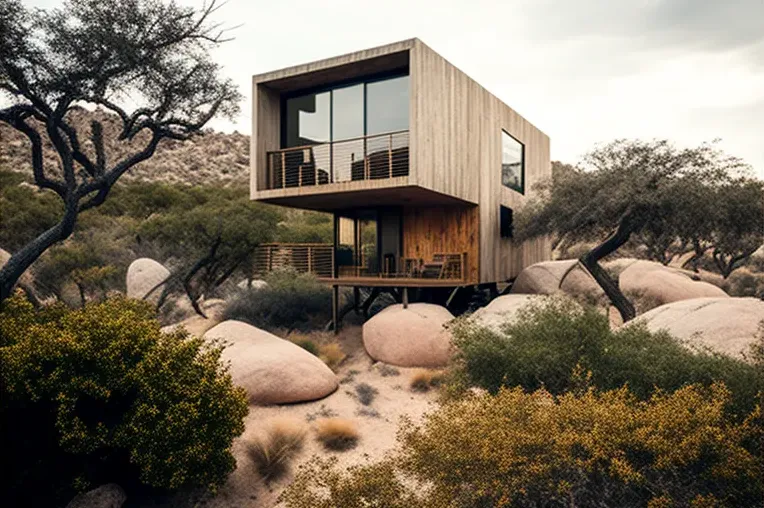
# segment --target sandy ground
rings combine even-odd
[[[398,424],[403,415],[415,422],[421,421],[423,415],[436,406],[437,393],[431,391],[426,393],[412,392],[409,388],[409,378],[416,369],[395,368],[373,361],[363,350],[360,327],[348,327],[342,331],[339,339],[348,357],[336,370],[341,382],[339,389],[330,396],[314,402],[279,406],[251,406],[246,422],[246,432],[234,442],[234,454],[237,458],[237,468],[215,498],[204,505],[210,507],[270,507],[279,506],[276,501],[283,489],[288,486],[298,465],[317,455],[323,457],[337,456],[340,468],[378,460],[395,447]],[[261,480],[246,452],[246,443],[265,431],[270,421],[287,418],[303,422],[309,430],[304,447],[294,461],[291,470],[280,479],[267,485]],[[317,442],[313,426],[316,418],[329,415],[349,419],[356,423],[361,437],[356,448],[342,452],[328,452]],[[369,406],[362,405],[355,394],[355,385],[366,382],[379,392]]]

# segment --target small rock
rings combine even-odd
[[[127,497],[123,489],[117,485],[112,483],[103,485],[95,489],[78,495],[67,504],[65,508],[120,508],[126,500]]]

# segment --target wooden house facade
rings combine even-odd
[[[512,216],[533,194],[533,184],[551,175],[549,137],[419,40],[414,39],[253,76],[251,159],[251,198],[257,201],[335,214],[334,244],[272,244],[259,247],[257,258],[258,271],[265,272],[285,265],[311,272],[332,286],[381,287],[456,287],[509,281],[528,265],[551,258],[551,248],[547,239],[518,243],[512,240]]]

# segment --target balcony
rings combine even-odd
[[[277,189],[323,185],[332,183],[386,179],[409,175],[409,130],[381,134],[328,143],[284,149],[267,153],[267,189]]]
[[[376,260],[361,259],[357,264],[346,264],[338,266],[335,273],[335,252],[332,244],[302,244],[272,243],[261,245],[256,249],[254,259],[254,274],[259,277],[276,270],[290,269],[300,273],[312,273],[323,282],[341,285],[368,286],[411,286],[415,287],[436,286],[456,286],[466,283],[467,253],[437,253],[429,260],[401,257],[398,271],[389,268],[396,265],[387,258],[381,270],[376,267]]]

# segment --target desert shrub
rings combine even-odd
[[[323,344],[319,346],[319,358],[327,364],[332,370],[336,370],[343,361],[345,360],[346,356],[339,343],[333,342],[331,343]]]
[[[520,388],[498,390],[496,395],[474,396],[448,402],[426,417],[421,427],[406,421],[399,434],[399,449],[393,456],[377,464],[342,472],[329,463],[304,469],[281,497],[290,508],[313,506],[374,506],[371,496],[380,492],[387,496],[386,505],[413,506],[562,508],[571,506],[634,507],[741,507],[754,506],[764,494],[764,481],[761,452],[756,445],[763,432],[755,420],[761,416],[759,407],[743,421],[731,421],[722,409],[729,403],[729,393],[722,384],[706,388],[690,385],[670,394],[660,392],[641,402],[624,388],[602,393],[590,389],[581,394],[552,395],[542,390],[527,394]]]
[[[619,388],[626,384],[638,398],[647,399],[656,387],[668,391],[674,391],[688,384],[699,383],[707,386],[716,381],[723,381],[732,392],[730,410],[747,412],[751,410],[764,386],[753,365],[703,349],[690,350],[666,333],[652,333],[642,326],[631,326],[611,331],[607,318],[591,307],[582,307],[568,300],[555,298],[548,301],[529,305],[521,311],[518,319],[503,324],[500,331],[484,328],[469,320],[458,322],[453,326],[454,342],[457,347],[452,383],[465,386],[477,385],[495,394],[501,387],[521,386],[527,390],[546,389],[554,394],[563,393],[578,386],[574,374],[578,368],[591,373],[591,384],[602,390]]]
[[[300,274],[285,270],[269,274],[265,279],[269,286],[259,289],[246,291],[231,301],[224,310],[223,318],[241,320],[263,329],[273,330],[279,328],[296,329],[305,331],[322,327],[331,318],[331,289],[320,283],[312,274]]]
[[[360,383],[355,386],[355,392],[358,399],[360,403],[366,406],[371,404],[378,393],[377,389],[367,383]]]
[[[317,438],[327,450],[342,451],[347,450],[355,447],[358,441],[360,436],[355,424],[349,420],[341,418],[324,418],[316,422],[316,430]]]
[[[412,391],[425,392],[440,385],[445,380],[445,373],[439,370],[425,369],[417,369],[411,376],[409,380],[409,386]]]
[[[352,466],[345,470],[337,467],[338,458],[323,459],[316,457],[303,466],[288,488],[280,496],[278,500],[290,508],[420,508],[427,506],[420,503],[416,496],[412,495],[396,475],[396,468],[392,461],[385,461],[366,465]]]
[[[299,422],[288,420],[278,420],[271,423],[265,436],[254,439],[248,446],[247,451],[261,477],[267,482],[277,479],[287,471],[293,458],[302,449],[307,431]]]
[[[0,315],[0,372],[1,379],[0,416],[2,423],[3,499],[22,496],[25,505],[52,506],[72,497],[74,491],[114,481],[129,491],[149,487],[172,490],[188,486],[216,488],[236,466],[230,451],[233,438],[242,432],[247,405],[243,390],[234,386],[220,359],[221,350],[181,331],[163,335],[147,303],[117,298],[72,311],[57,305],[37,311],[18,295],[4,302]]]
[[[12,253],[21,248],[36,237],[55,225],[63,214],[63,206],[55,193],[49,190],[41,191],[30,185],[24,183],[19,174],[4,170],[0,170],[0,247]]]

